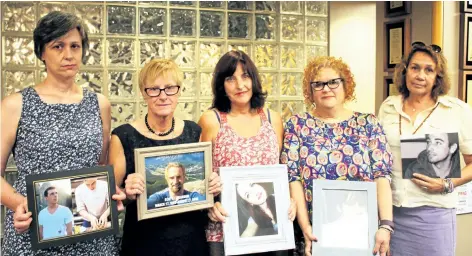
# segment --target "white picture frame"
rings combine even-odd
[[[237,255],[273,251],[286,250],[295,248],[293,224],[289,219],[288,214],[290,203],[290,194],[287,176],[287,165],[275,165],[254,166],[246,167],[220,167],[220,174],[223,185],[223,190],[221,194],[221,201],[223,206],[229,215],[223,224],[225,255]],[[260,228],[255,219],[262,219],[259,218],[243,215],[242,206],[247,203],[253,210],[258,207],[271,205],[269,208],[275,218],[272,218],[272,227]],[[263,187],[266,195],[265,200],[266,204],[255,204],[252,206],[246,201],[242,201],[241,196],[248,189],[248,184],[257,191],[258,187]],[[257,231],[251,233],[249,228],[255,224]],[[259,211],[251,210],[253,215]],[[265,196],[257,196],[258,200]],[[275,225],[273,219],[277,219]]]
[[[375,235],[378,229],[378,214],[376,184],[375,182],[342,181],[335,180],[313,180],[313,210],[312,221],[313,233],[319,240],[312,243],[312,251],[313,255],[333,256],[360,256],[371,255],[375,244]]]

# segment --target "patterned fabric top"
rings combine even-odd
[[[257,135],[247,138],[239,136],[231,127],[227,122],[227,114],[223,112],[219,112],[221,119],[221,125],[213,146],[213,171],[219,171],[219,167],[238,166],[266,165],[279,164],[279,148],[275,131],[261,108],[258,111],[262,121],[262,125]],[[206,231],[207,237],[207,241],[214,242],[223,242],[223,237],[222,222],[210,222]]]
[[[102,125],[98,100],[96,94],[85,89],[83,91],[83,98],[80,103],[72,104],[45,104],[33,88],[29,87],[22,91],[22,109],[17,132],[16,140],[13,150],[14,157],[18,170],[18,178],[13,187],[22,195],[26,196],[26,190],[25,177],[32,174],[59,172],[95,166],[99,163],[103,140],[102,132]],[[113,236],[67,245],[55,247],[45,250],[39,250],[35,252],[31,251],[30,231],[18,235],[13,226],[13,212],[8,208],[5,223],[5,234],[3,248],[3,255],[71,255],[71,251],[75,255],[117,255],[117,245]]]
[[[356,112],[348,119],[339,123],[328,124],[306,112],[299,115],[292,116],[285,125],[284,142],[281,157],[281,163],[287,163],[289,172],[288,174],[290,182],[301,181],[303,185],[310,218],[312,217],[312,179],[346,180],[353,181],[372,181],[376,178],[383,177],[390,179],[392,164],[391,153],[384,133],[375,115]]]

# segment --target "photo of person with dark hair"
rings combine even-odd
[[[253,183],[247,182],[245,183],[240,183],[236,184],[237,200],[239,231],[240,237],[267,236],[265,235],[277,235],[278,231],[276,207],[275,198],[273,194],[274,191],[273,182],[261,183]]]
[[[51,186],[46,188],[44,192],[44,196],[48,204],[48,206],[40,211],[38,215],[39,231],[39,239],[42,240],[65,236],[73,234],[73,215],[71,211],[68,207],[64,206],[58,204],[58,193],[55,186]]]
[[[401,140],[403,170],[404,174],[402,178],[409,179],[413,178],[413,173],[418,173],[435,178],[460,178],[461,174],[459,153],[458,133],[437,133],[435,134],[425,134],[425,141],[403,139]],[[422,151],[418,153],[412,143],[416,143],[417,147],[422,147]]]
[[[368,220],[367,203],[367,191],[351,191],[325,190],[324,194],[325,203],[323,224],[322,225],[322,232],[320,241],[324,246],[329,247],[356,248],[364,249],[369,247]]]

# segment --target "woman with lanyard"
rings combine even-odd
[[[394,82],[401,95],[388,97],[382,104],[379,111],[379,117],[388,139],[394,158],[392,181],[393,209],[395,231],[391,239],[391,255],[407,255],[450,256],[454,255],[456,239],[456,208],[457,195],[453,193],[454,188],[472,180],[472,136],[466,129],[472,127],[472,110],[469,105],[454,97],[446,96],[450,88],[450,82],[447,72],[446,61],[439,46],[434,45],[428,46],[421,42],[414,42],[410,51],[396,68],[394,78]],[[406,136],[427,134],[426,156],[432,169],[436,170],[440,169],[438,158],[442,155],[446,158],[456,150],[449,135],[434,140],[428,139],[433,134],[446,134],[458,134],[460,150],[464,158],[466,165],[461,172],[461,178],[448,178],[444,175],[434,175],[428,176],[420,173],[419,168],[412,170],[412,179],[404,179],[402,174],[406,172],[407,166],[402,166],[400,139]],[[419,156],[416,162],[421,161]]]

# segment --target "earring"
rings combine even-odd
[[[312,108],[315,109],[316,109],[316,103],[314,101],[312,104]]]

